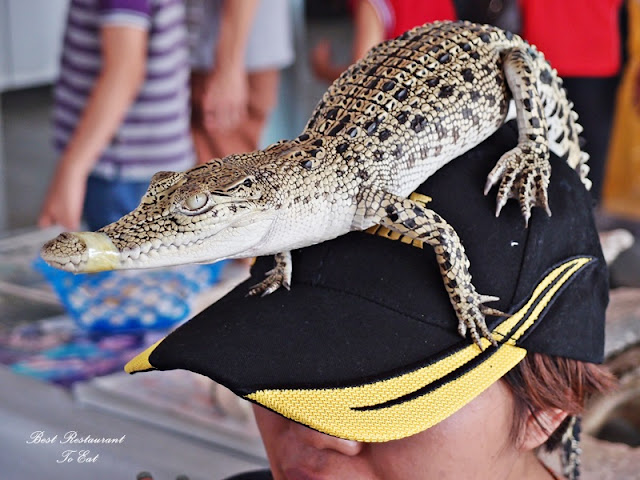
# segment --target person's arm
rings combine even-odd
[[[371,48],[384,40],[384,26],[374,6],[367,0],[359,0],[355,6],[354,19],[354,34],[351,59],[352,63],[356,62],[364,56]],[[317,77],[326,81],[333,82],[349,65],[337,65],[332,62],[329,42],[325,40],[321,42],[312,50],[311,57],[312,69]]]
[[[245,66],[245,54],[249,36],[258,4],[258,0],[226,0],[223,5],[221,15],[219,36],[215,53],[215,63],[213,69],[207,78],[201,102],[205,120],[205,128],[210,132],[232,128],[242,121],[246,116],[249,95],[247,74]]]
[[[144,81],[146,70],[147,33],[144,29],[125,26],[104,26],[101,33],[102,68],[78,123],[70,140],[60,159],[41,212],[38,223],[42,227],[58,224],[72,230],[78,229],[81,217],[87,178],[102,151],[106,148],[117,130]]]

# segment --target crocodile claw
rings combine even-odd
[[[550,178],[550,165],[545,155],[541,155],[539,145],[531,141],[531,145],[524,143],[520,144],[503,155],[488,175],[484,190],[485,196],[499,181],[499,188],[497,196],[496,217],[500,215],[501,210],[510,198],[517,198],[519,202],[521,211],[527,225],[530,217],[532,207],[536,206],[544,208],[547,214],[552,215],[549,208],[547,192]]]
[[[251,287],[248,293],[249,296],[254,296],[259,295],[263,297],[272,293],[279,289],[280,287],[284,287],[285,289],[290,290],[290,279],[287,279],[284,273],[275,268],[268,272],[266,278],[261,282]]]
[[[465,300],[461,301],[459,305],[455,305],[459,321],[458,326],[458,333],[465,338],[468,332],[476,345],[482,350],[484,349],[480,339],[483,337],[490,341],[492,345],[498,346],[498,344],[489,330],[486,324],[485,315],[498,316],[506,316],[507,314],[495,309],[481,305],[485,302],[498,300],[497,297],[481,295],[474,291],[471,295],[467,296]]]
[[[290,291],[292,270],[291,259],[289,252],[275,254],[275,260],[276,264],[274,268],[265,273],[266,278],[261,282],[251,287],[248,293],[249,296],[254,296],[259,295],[263,297],[272,293],[282,287]]]
[[[285,287],[288,291],[290,288],[290,284],[286,283],[277,275],[270,275],[259,283],[251,287],[248,293],[248,296],[254,296],[259,295],[262,297],[266,296],[274,292],[281,287]]]

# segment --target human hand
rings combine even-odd
[[[331,50],[330,43],[326,40],[321,40],[312,50],[310,56],[310,60],[313,73],[320,79],[330,82],[334,80],[334,71],[337,67],[332,64],[331,57]]]
[[[211,133],[233,129],[247,117],[248,111],[249,90],[247,74],[243,68],[235,69],[219,69],[212,72],[206,80],[203,93],[200,101],[206,130]]]
[[[78,230],[81,218],[86,189],[87,175],[73,168],[67,168],[61,163],[57,170],[44,201],[38,221],[38,226],[44,228],[56,225],[60,225],[69,230]]]

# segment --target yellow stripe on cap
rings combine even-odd
[[[498,339],[509,336],[508,342],[514,345],[519,338],[529,329],[538,318],[540,314],[553,298],[559,289],[576,273],[583,267],[593,259],[586,257],[579,257],[571,260],[562,264],[553,270],[538,284],[529,300],[520,310],[504,321],[494,329],[493,333]],[[528,313],[530,308],[535,308],[528,316],[527,320],[520,326],[518,330],[511,335],[509,333]],[[549,290],[545,295],[541,295],[548,289]]]
[[[132,359],[125,365],[124,369],[126,372],[131,374],[144,371],[155,370],[156,368],[150,363],[149,358],[151,354],[156,348],[164,339],[163,338],[152,345]]]
[[[247,398],[288,418],[322,432],[341,438],[366,442],[383,442],[403,438],[423,431],[443,420],[464,406],[510,370],[526,356],[526,350],[514,344],[537,321],[541,313],[567,281],[589,262],[591,258],[575,258],[564,263],[545,276],[524,306],[492,331],[496,338],[510,337],[498,349],[475,367],[460,375],[453,374],[451,381],[444,378],[476,359],[482,352],[474,343],[432,364],[406,374],[373,383],[343,388],[307,389],[265,389],[249,394]],[[420,390],[438,381],[444,383],[421,395]],[[483,337],[482,341],[484,350],[490,345]],[[518,329],[511,333],[519,323]]]

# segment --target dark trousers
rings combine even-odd
[[[590,168],[589,177],[593,183],[591,192],[595,202],[599,203],[601,198],[609,142],[614,110],[615,98],[619,78],[615,77],[563,77],[565,87],[569,98],[574,104],[574,108],[579,116],[578,122],[583,126],[584,130],[581,135],[585,140],[583,148],[590,156],[588,164]]]

